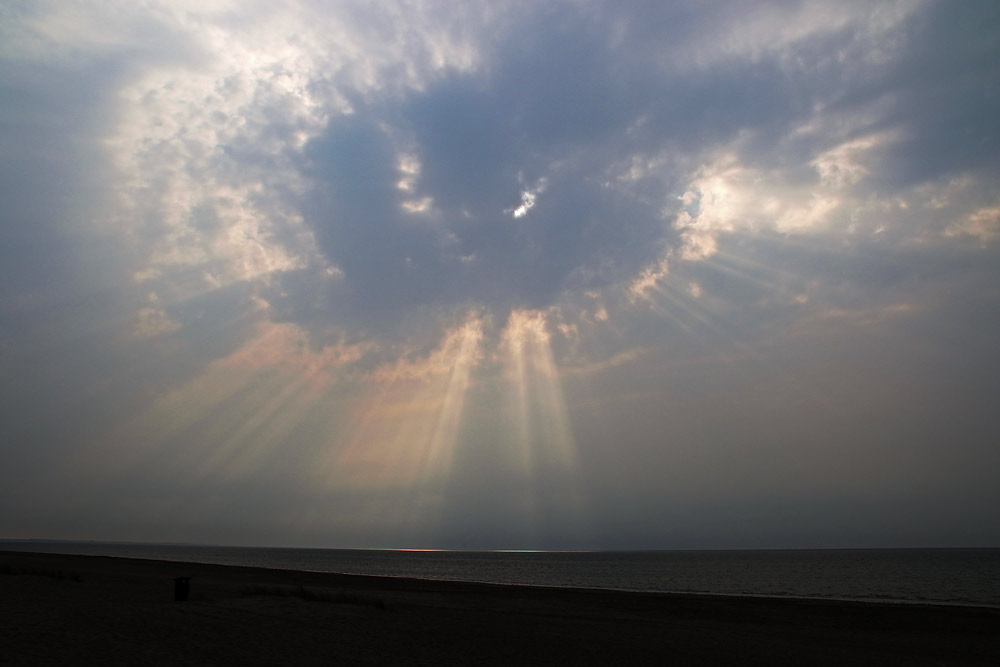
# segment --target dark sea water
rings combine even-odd
[[[821,550],[534,552],[349,550],[235,547],[120,543],[30,542],[0,541],[0,549],[112,556],[354,574],[549,586],[621,589],[625,590],[845,599],[858,600],[1000,606],[1000,549],[909,549]]]

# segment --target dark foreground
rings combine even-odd
[[[454,665],[601,665],[624,664],[689,665],[1000,665],[1000,609],[651,594],[435,582],[100,557],[0,552],[0,665],[104,664],[109,665]],[[191,576],[189,602],[174,602],[174,577]]]

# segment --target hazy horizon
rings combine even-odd
[[[702,3],[588,2],[229,2],[69,3],[8,2],[0,12],[0,535],[69,539],[335,548],[544,549],[966,548],[1000,546],[1000,123],[1000,4],[937,1]]]
[[[25,544],[30,543],[61,545],[92,545],[127,546],[215,548],[232,549],[267,549],[406,552],[423,553],[537,553],[564,553],[571,554],[625,552],[684,551],[700,552],[727,551],[737,552],[768,551],[930,551],[999,551],[1000,547],[994,546],[972,547],[955,546],[949,547],[837,547],[833,548],[813,547],[766,547],[742,549],[717,548],[713,549],[683,548],[668,549],[650,548],[548,549],[512,549],[480,547],[463,549],[388,547],[353,547],[349,546],[327,547],[305,545],[295,546],[271,545],[226,544],[188,542],[137,541],[123,540],[73,540],[53,538],[6,538],[0,538],[0,546],[9,543]]]

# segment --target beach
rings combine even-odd
[[[0,665],[125,664],[162,665],[460,665],[738,664],[743,665],[1000,665],[1000,609],[993,608],[650,593],[498,585],[360,576],[93,556],[0,552]],[[187,601],[175,601],[176,578],[189,577]]]

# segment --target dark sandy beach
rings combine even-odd
[[[637,593],[436,582],[99,557],[0,552],[0,665],[330,665],[334,664],[493,665],[729,664],[752,665],[1000,665],[1000,609]],[[174,602],[174,577],[191,577],[189,601]]]

